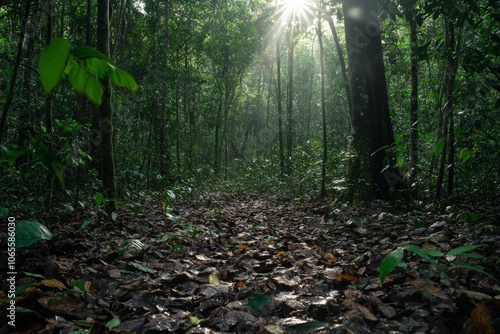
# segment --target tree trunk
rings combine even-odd
[[[410,23],[410,35],[411,57],[411,88],[410,121],[410,185],[413,197],[417,198],[418,192],[418,188],[416,183],[418,172],[418,159],[419,155],[418,144],[419,140],[418,135],[419,130],[418,121],[418,51],[417,28],[417,24],[415,16],[413,14]]]
[[[159,142],[160,164],[159,170],[162,176],[168,173],[171,177],[170,164],[171,160],[168,148],[166,141],[166,137],[165,132],[167,124],[167,115],[168,93],[166,90],[163,95],[162,101],[161,114],[159,133]],[[165,65],[168,69],[168,59],[170,58],[168,52],[168,42],[170,37],[169,30],[170,11],[169,0],[166,0],[165,3],[164,20],[163,24],[164,30],[163,51],[165,55]],[[166,84],[164,89],[170,89]]]
[[[461,43],[462,31],[466,17],[465,8],[456,24],[451,17],[445,18],[445,27],[446,35],[445,37],[447,57],[445,63],[445,79],[443,83],[444,99],[444,104],[443,109],[444,117],[443,132],[442,139],[445,143],[444,147],[441,153],[441,157],[436,184],[435,200],[438,201],[442,198],[442,188],[446,168],[448,173],[447,188],[448,196],[451,196],[454,188],[455,152],[454,117],[454,98],[453,93],[455,80],[458,68],[458,53]],[[446,153],[449,154],[447,160]]]
[[[278,107],[278,129],[279,145],[279,149],[280,171],[283,176],[285,172],[284,153],[283,126],[283,111],[281,95],[281,58],[280,51],[279,40],[276,41],[277,63],[277,79],[276,77],[277,84],[276,95]]]
[[[285,165],[286,167],[286,174],[291,175],[292,173],[292,161],[293,137],[292,139],[293,131],[293,61],[294,45],[293,40],[294,36],[293,31],[293,27],[290,23],[288,41],[288,64],[287,87],[287,161]]]
[[[327,14],[325,16],[332,32],[340,65],[341,73],[344,85],[345,92],[348,103],[348,107],[349,117],[352,117],[352,111],[351,96],[348,76],[344,59],[342,47],[341,47],[336,29],[332,17]]]
[[[29,70],[24,72],[23,94],[24,98],[24,105],[20,113],[20,119],[21,123],[18,132],[18,148],[29,146],[31,141],[30,132],[30,128],[32,128],[33,117],[32,116],[32,84],[34,71]],[[33,67],[33,56],[35,44],[35,37],[38,33],[36,25],[32,27],[32,29],[28,30],[26,38],[27,39],[26,60],[27,66]],[[29,158],[27,154],[16,158],[16,166],[18,167],[27,162]],[[36,8],[39,2],[34,0],[33,5]]]
[[[106,78],[101,81],[104,87],[104,92],[102,98],[102,102],[99,109],[100,117],[100,128],[102,133],[101,152],[101,176],[104,196],[108,200],[106,210],[109,214],[116,211],[117,207],[116,196],[115,171],[113,149],[113,113],[111,101],[112,95],[109,79]],[[109,15],[109,0],[99,0],[98,7],[97,47],[99,51],[108,56],[110,55],[110,38]]]
[[[219,89],[219,105],[217,111],[216,121],[215,128],[214,161],[214,175],[219,175],[220,169],[220,156],[221,148],[219,148],[220,134],[220,130],[223,111],[223,92],[222,85]]]
[[[354,201],[371,199],[375,198],[390,199],[395,191],[401,188],[402,182],[395,160],[394,148],[395,142],[389,111],[387,90],[378,17],[374,18],[371,14],[377,12],[376,2],[372,0],[342,0],[345,22],[345,31],[349,65],[352,109],[352,138],[351,147],[353,155],[348,166],[349,199]]]
[[[28,21],[30,10],[31,4],[31,0],[26,0],[24,9],[24,13],[21,27],[21,31],[19,37],[17,45],[17,54],[16,59],[14,63],[13,71],[11,77],[7,96],[3,107],[2,114],[0,121],[0,144],[2,143],[5,130],[6,130],[7,115],[13,100],[15,91],[15,85],[17,77],[18,70],[22,59],[22,54],[24,38],[26,30],[26,25]]]
[[[46,132],[49,134],[53,132],[53,95],[53,91],[45,96],[45,120]],[[47,46],[52,42],[54,14],[54,5],[53,0],[47,0],[47,19],[46,39],[45,41]],[[50,172],[47,176],[47,185],[48,193],[46,201],[46,207],[47,211],[51,211],[53,208],[53,203],[52,203],[54,188],[54,177]],[[50,139],[47,139],[47,144],[49,152],[53,150],[53,146]]]
[[[322,119],[323,141],[323,159],[322,168],[321,187],[320,196],[325,198],[326,192],[326,169],[328,161],[327,146],[327,131],[325,91],[325,79],[324,56],[324,49],[322,37],[322,33],[321,26],[322,22],[321,17],[321,10],[318,10],[318,22],[317,33],[319,42],[320,60],[320,66],[321,88],[321,109]]]

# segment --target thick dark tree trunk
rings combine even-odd
[[[376,17],[377,10],[376,1],[370,0],[342,0],[345,19],[345,29],[350,78],[352,111],[352,138],[351,147],[353,155],[349,162],[348,170],[349,194],[349,200],[367,200],[375,198],[390,199],[393,192],[402,187],[402,181],[395,160],[394,148],[395,142],[389,111],[387,90],[378,17]]]
[[[117,208],[116,197],[115,171],[113,149],[113,113],[111,99],[111,86],[108,78],[101,80],[104,87],[104,93],[102,97],[102,102],[99,109],[100,119],[100,127],[102,136],[101,147],[101,176],[104,196],[108,200],[106,210],[108,213],[115,212]],[[110,56],[110,38],[109,15],[109,0],[99,0],[98,7],[97,47],[99,51],[106,55]]]

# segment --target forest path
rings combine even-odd
[[[457,258],[449,265],[460,263],[483,265],[498,277],[498,251],[500,244],[497,221],[498,211],[468,212],[451,208],[445,215],[428,211],[395,212],[380,202],[365,208],[337,207],[325,202],[294,203],[258,195],[253,196],[212,195],[193,201],[180,200],[167,210],[159,203],[151,204],[140,213],[125,209],[120,212],[118,220],[122,227],[92,221],[86,229],[81,229],[82,219],[75,217],[56,219],[49,225],[55,236],[48,246],[38,245],[19,260],[20,271],[44,275],[45,279],[30,274],[20,279],[18,284],[31,284],[31,288],[19,297],[18,305],[37,312],[38,316],[19,314],[20,322],[36,332],[59,333],[64,327],[67,332],[92,328],[92,333],[344,333],[349,330],[354,333],[459,333],[475,304],[487,305],[481,315],[485,326],[491,326],[492,320],[484,315],[499,305],[476,292],[500,296],[499,282],[469,270],[449,270],[447,279],[441,278],[438,270],[413,254],[405,253],[406,270],[396,268],[381,286],[378,276],[381,259],[400,244],[413,243],[421,247],[438,249],[444,252],[461,245],[483,243],[488,245],[476,251],[486,257],[480,260]],[[473,290],[476,294],[459,292]]]

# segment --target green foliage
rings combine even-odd
[[[28,246],[33,244],[41,240],[48,240],[52,239],[53,235],[45,226],[41,224],[37,221],[28,221],[24,220],[18,222],[15,229],[16,237],[15,241],[16,245],[16,248],[20,248]]]
[[[402,247],[398,247],[398,248],[392,251],[385,256],[381,262],[379,270],[379,278],[382,284],[384,283],[385,279],[390,272],[395,268],[402,265],[402,261],[404,253],[404,249]]]
[[[31,148],[9,148],[2,146],[2,150],[6,155],[8,159],[10,165],[13,165],[18,158],[25,155],[32,155],[36,157],[51,174],[55,176],[62,186],[64,183],[64,171],[66,166],[62,164],[56,156],[49,151],[43,143],[37,142],[41,145]]]
[[[452,262],[458,255],[464,258],[479,259],[483,258],[483,256],[479,254],[470,252],[478,248],[488,246],[484,244],[468,245],[460,246],[450,250],[445,254],[436,249],[430,248],[423,249],[415,245],[409,244],[400,246],[386,255],[381,261],[379,269],[379,278],[382,284],[383,284],[388,274],[396,267],[404,267],[407,265],[403,262],[404,250],[408,251],[427,261],[437,269],[440,273],[442,278],[446,277],[448,272],[453,269],[460,268],[478,272],[487,275],[491,275],[486,272],[482,266],[468,263],[462,263],[455,265],[448,265],[437,260],[444,257],[447,262]]]
[[[117,200],[113,198],[109,199],[105,198],[103,194],[99,192],[98,192],[94,194],[94,198],[95,208],[96,212],[99,217],[105,216],[106,218],[109,214],[104,210],[108,205],[111,201],[112,202]],[[118,214],[115,212],[111,212],[109,216],[110,217],[112,221],[116,221],[117,217],[118,219]]]
[[[121,256],[126,252],[130,252],[135,253],[139,252],[144,249],[145,246],[140,240],[136,239],[130,239],[123,241],[120,245],[118,249],[118,255]]]
[[[40,56],[39,69],[41,80],[45,93],[50,93],[60,82],[64,74],[68,79],[75,90],[87,96],[95,104],[100,105],[104,89],[99,80],[107,77],[116,84],[127,88],[133,91],[138,87],[132,75],[116,66],[111,59],[96,50],[86,46],[78,46],[71,50],[70,41],[60,38],[52,41],[49,45],[45,47]]]
[[[110,330],[120,325],[121,324],[121,320],[118,318],[114,318],[107,322],[105,325],[108,330]]]
[[[65,70],[70,54],[70,41],[63,39],[55,39],[50,45],[43,50],[40,56],[39,69],[42,84],[46,94],[50,93],[59,83]]]
[[[50,191],[43,173],[48,170],[59,183],[52,193],[57,207],[70,211],[93,206],[98,176],[93,148],[105,129],[90,127],[92,108],[73,96],[75,91],[83,93],[95,103],[101,102],[102,77],[134,91],[137,79],[142,85],[136,94],[114,94],[113,105],[118,112],[114,122],[118,193],[135,203],[139,193],[168,189],[176,182],[183,182],[196,189],[234,192],[264,192],[297,199],[313,197],[319,192],[322,162],[321,118],[318,112],[319,90],[317,39],[307,26],[297,31],[294,56],[293,120],[288,134],[288,123],[283,119],[285,143],[290,135],[293,146],[291,175],[282,175],[279,163],[276,41],[267,39],[268,31],[279,31],[276,9],[264,1],[238,1],[216,2],[207,7],[203,3],[154,1],[147,4],[145,13],[129,2],[120,3],[121,19],[111,21],[111,29],[117,33],[113,59],[82,43],[85,13],[82,6],[65,14],[64,27],[57,27],[62,21],[55,22],[54,31],[64,31],[64,36],[44,48],[43,39],[35,36],[33,50],[42,49],[38,66],[43,92],[52,93],[54,125],[52,134],[43,131],[45,100],[38,92],[36,79],[27,73],[19,78],[5,142],[11,147],[2,150],[0,164],[7,172],[0,177],[6,193],[0,200],[9,211],[42,211]],[[428,2],[405,1],[400,3],[397,20],[391,10],[380,17],[392,120],[396,139],[397,164],[406,178],[411,172],[409,162],[411,129],[408,111],[411,100],[410,69],[412,59],[407,21],[415,19],[418,25],[418,44],[413,60],[419,61],[419,157],[413,185],[420,200],[430,199],[436,183],[437,163],[442,154],[450,155],[452,147],[436,135],[443,121],[439,115],[445,103],[441,87],[450,54],[458,60],[453,102],[454,129],[455,133],[454,194],[472,200],[496,200],[500,192],[500,183],[495,171],[500,160],[498,132],[498,48],[496,10],[488,1]],[[344,181],[351,127],[337,52],[326,52],[325,57],[326,72],[331,76],[326,83],[328,149],[327,194],[341,198],[349,185]],[[15,46],[7,33],[20,24],[12,3],[3,9],[7,19],[0,23],[0,45],[6,57],[0,70],[0,94],[6,91],[13,64],[6,59],[15,59]],[[446,52],[446,31],[444,21],[456,24],[462,17],[466,13],[463,30],[454,32],[463,45],[456,53]],[[286,100],[287,74],[286,41],[280,43],[282,103]],[[331,34],[324,34],[324,43],[327,51],[335,48]],[[24,48],[26,68],[32,67],[29,48]],[[339,9],[337,26],[342,34],[342,15]],[[75,89],[55,89],[59,83],[70,85]],[[326,10],[336,11],[335,5],[325,2]],[[28,138],[20,137],[25,125],[29,132]],[[136,78],[118,68],[122,63]],[[123,35],[122,22],[127,22],[127,33]]]

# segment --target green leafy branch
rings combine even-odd
[[[486,272],[484,267],[478,265],[467,263],[462,263],[448,266],[439,262],[438,259],[445,258],[448,262],[452,262],[458,255],[465,258],[478,259],[484,258],[481,254],[470,252],[481,247],[487,246],[486,244],[470,245],[459,246],[447,252],[446,254],[436,249],[430,248],[423,249],[415,245],[409,244],[400,246],[386,255],[381,261],[379,269],[379,278],[382,285],[389,273],[398,266],[405,268],[406,264],[403,260],[405,250],[415,254],[435,266],[440,273],[442,278],[446,277],[448,271],[459,268],[475,271],[486,275],[491,276],[490,274]]]
[[[108,78],[117,85],[125,87],[133,91],[138,87],[132,75],[126,71],[117,67],[113,61],[107,56],[92,48],[84,45],[78,46],[72,49],[69,41],[63,38],[59,38],[52,41],[41,53],[39,63],[39,71],[43,87],[46,94],[50,93],[59,83],[64,76],[67,77],[72,86],[79,92],[84,94],[95,104],[100,105],[102,101],[102,96],[104,91],[104,87],[100,81],[101,79]]]

